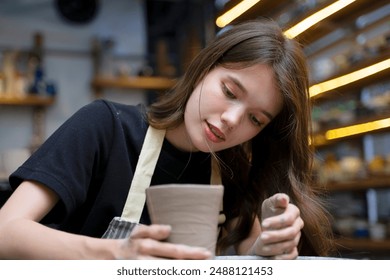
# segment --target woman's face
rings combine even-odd
[[[249,140],[259,133],[281,110],[283,102],[281,94],[277,88],[272,69],[266,65],[258,64],[247,68],[237,69],[230,69],[219,66],[215,68],[205,76],[205,78],[197,85],[187,103],[184,118],[184,123],[188,138],[187,143],[191,144],[183,148],[187,150],[210,152],[210,150],[215,152],[241,144]]]

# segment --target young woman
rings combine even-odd
[[[82,108],[59,128],[25,163],[10,176],[10,182],[15,191],[0,211],[0,258],[69,259],[161,258],[208,259],[212,254],[204,249],[162,242],[169,235],[170,227],[165,225],[151,225],[146,208],[142,212],[140,226],[136,227],[127,239],[102,239],[110,221],[121,214],[131,183],[148,126],[167,131],[150,186],[169,183],[193,183],[206,184],[210,182],[212,157],[218,161],[222,182],[225,188],[223,208],[226,216],[217,244],[218,254],[232,247],[240,254],[253,254],[280,259],[293,259],[300,255],[328,256],[332,250],[331,229],[327,215],[311,183],[312,152],[309,145],[310,128],[310,103],[308,95],[308,81],[305,62],[301,49],[295,41],[286,38],[276,24],[268,21],[251,21],[236,26],[222,33],[197,56],[174,88],[159,101],[149,107],[124,105],[105,101],[96,101]]]

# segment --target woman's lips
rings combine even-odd
[[[205,134],[206,136],[211,142],[218,143],[225,141],[225,135],[216,127],[208,123],[206,123],[207,125],[206,124]]]

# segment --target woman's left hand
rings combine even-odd
[[[256,255],[271,257],[275,259],[295,259],[298,255],[298,248],[297,248],[301,235],[301,230],[304,225],[304,223],[300,216],[300,211],[296,206],[290,203],[290,200],[288,195],[281,193],[277,193],[263,202],[262,207],[261,228],[261,232],[252,248]]]

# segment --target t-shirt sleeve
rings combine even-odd
[[[90,104],[85,106],[78,111],[53,133],[37,151],[20,167],[10,176],[10,183],[12,188],[16,188],[23,180],[31,180],[39,182],[51,189],[59,196],[62,206],[56,208],[60,208],[68,214],[85,201],[91,181],[105,168],[104,163],[108,155],[111,146],[113,130],[115,125],[114,117],[108,105],[103,101],[95,101]]]

